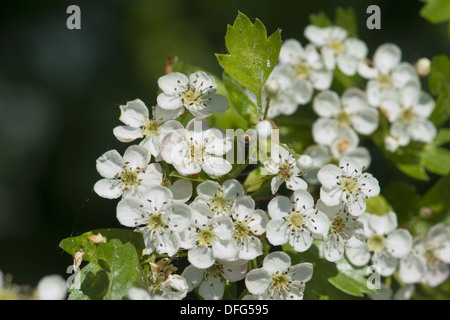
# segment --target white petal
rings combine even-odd
[[[423,257],[412,253],[407,256],[404,259],[400,260],[399,269],[399,276],[402,282],[407,283],[416,283],[420,281],[423,277],[426,271],[426,263]]]
[[[311,71],[310,78],[312,82],[315,89],[320,90],[326,90],[330,88],[333,79],[333,75],[332,71],[325,69],[319,69],[321,70],[317,70]]]
[[[247,239],[244,243],[238,246],[238,258],[240,259],[247,260],[251,260],[263,254],[263,250],[261,241],[257,238],[252,237]]]
[[[149,113],[148,109],[144,103],[141,100],[137,99],[136,100],[127,102],[127,104],[119,107],[121,111],[121,116],[120,114],[119,120],[120,120],[127,125],[135,128],[139,128],[143,126],[149,118]]]
[[[330,206],[336,206],[342,203],[342,190],[336,188],[330,189],[325,188],[327,187],[321,187],[320,192],[320,199],[325,205]]]
[[[204,163],[200,166],[206,173],[212,177],[219,177],[224,175],[228,173],[232,169],[232,165],[225,159],[220,157],[208,157],[204,159]]]
[[[387,236],[386,241],[386,249],[393,257],[397,258],[401,258],[405,257],[410,251],[412,247],[413,241],[411,234],[405,229],[397,229],[392,232]]]
[[[304,190],[296,190],[291,197],[292,202],[294,202],[294,208],[296,211],[300,211],[308,209],[314,206],[314,200],[310,193],[308,191]],[[282,217],[277,217],[280,218]]]
[[[168,95],[164,93],[160,93],[157,97],[157,102],[160,107],[167,110],[172,111],[175,113],[180,113],[180,109],[181,110],[185,109],[183,107],[181,98],[179,96],[169,95]]]
[[[436,128],[432,122],[426,119],[419,119],[415,121],[408,127],[408,131],[412,139],[416,141],[420,141],[425,143],[429,143],[432,142],[437,133],[437,129]]]
[[[244,279],[247,273],[247,261],[243,260],[235,260],[233,261],[224,261],[223,264],[223,275],[225,279],[231,282],[235,282]]]
[[[336,138],[338,136],[339,132],[338,124],[336,120],[327,118],[318,118],[314,123],[312,128],[312,132],[313,138],[316,143],[329,146]]]
[[[393,299],[396,300],[410,300],[413,294],[415,289],[413,284],[412,286],[410,283],[410,285],[406,285],[397,290],[397,291],[395,294]]]
[[[264,258],[263,262],[263,266],[262,268],[270,274],[274,274],[277,272],[285,272],[291,265],[291,260],[290,256],[286,253],[281,251],[277,251],[269,254]]]
[[[113,179],[100,179],[94,186],[94,191],[100,196],[104,198],[110,199],[114,199],[119,198],[122,194],[122,184],[120,181]]]
[[[340,110],[341,102],[339,97],[336,92],[332,91],[323,91],[318,93],[314,99],[313,104],[313,109],[319,116],[324,117],[330,117],[334,116],[338,114]]]
[[[142,169],[146,168],[150,160],[151,155],[147,149],[141,146],[136,145],[132,145],[126,149],[123,156],[123,160],[126,165],[130,168],[134,169],[138,168]]]
[[[297,109],[297,104],[301,104],[303,105],[307,103],[311,100],[314,90],[313,85],[309,80],[297,79],[296,79],[293,84],[295,91],[294,89],[293,96],[295,101],[294,102],[296,103],[292,103],[291,107],[289,108],[285,105],[279,108],[282,109],[282,113],[284,109],[289,109],[294,113]],[[269,114],[272,108],[272,106],[269,110]],[[286,114],[286,112],[283,113]]]
[[[301,178],[293,175],[286,181],[286,185],[287,189],[294,191],[299,190],[306,190],[308,187],[307,183]]]
[[[401,58],[401,50],[397,45],[388,43],[379,46],[375,52],[373,59],[375,67],[382,73],[386,74],[399,65]]]
[[[291,268],[290,272],[292,272],[292,278],[297,281],[301,281],[306,282],[310,280],[311,280],[313,273],[313,265],[310,263],[301,263],[293,266]]]
[[[208,276],[201,284],[198,291],[199,295],[205,299],[206,300],[221,300],[223,296],[225,287],[222,279],[219,277]]]
[[[118,126],[113,129],[113,133],[118,140],[122,142],[128,142],[136,140],[134,139],[142,138],[143,134],[142,129],[128,126]]]
[[[318,27],[314,25],[309,25],[305,28],[304,33],[304,35],[309,41],[313,43],[317,46],[321,46],[325,45],[327,37],[327,33],[325,29]]]
[[[138,198],[130,197],[127,198],[122,200],[118,203],[116,211],[116,215],[118,220],[122,225],[130,227],[135,227],[142,224],[146,223],[145,218],[142,218],[143,210],[140,206],[141,202]]]
[[[234,179],[229,179],[224,182],[222,187],[224,194],[228,197],[236,197],[240,196],[244,194],[244,190],[242,184],[238,181]]]
[[[344,253],[344,242],[341,238],[337,242],[337,238],[334,234],[330,234],[324,240],[322,248],[325,259],[329,261],[334,262],[338,261],[343,257]]]
[[[369,261],[371,257],[371,255],[369,251],[365,242],[361,241],[354,237],[352,237],[351,239],[350,237],[348,244],[345,249],[345,254],[349,261],[356,266],[362,266],[366,265]]]
[[[355,130],[359,133],[363,135],[369,135],[373,133],[378,127],[379,121],[379,115],[378,111],[372,108],[367,107],[365,108],[361,108],[357,113],[352,116],[352,125]]]
[[[173,94],[175,93],[175,89],[176,87],[178,91],[187,87],[188,81],[188,77],[185,75],[181,73],[177,72],[173,72],[159,78],[158,81],[158,85],[159,87],[164,93],[169,94]]]
[[[284,196],[277,196],[270,201],[268,205],[268,213],[272,220],[273,219],[280,220],[287,216],[291,210],[292,206],[292,203],[290,199]]]
[[[320,169],[317,175],[319,182],[326,188],[331,189],[336,187],[339,180],[339,178],[342,174],[342,172],[337,166],[332,164],[327,164],[329,165],[326,165]]]
[[[157,253],[162,254],[167,253],[169,257],[171,257],[177,253],[179,249],[181,244],[180,239],[178,234],[169,232],[163,232],[162,236],[161,233],[157,238],[158,240],[156,245],[155,243]]]
[[[398,259],[395,258],[390,255],[385,251],[378,251],[380,252],[375,252],[372,257],[372,261],[374,265],[378,268],[380,275],[386,277],[392,275],[396,269],[398,264]]]
[[[218,191],[220,187],[220,186],[217,182],[209,180],[207,181],[205,181],[199,184],[196,189],[198,195],[204,195],[208,197],[214,197],[214,196]]]
[[[216,94],[210,96],[211,100],[203,102],[207,105],[206,106],[207,110],[214,113],[224,113],[229,107],[227,98],[224,96]]]
[[[247,275],[245,279],[245,283],[246,287],[250,293],[255,294],[260,294],[266,291],[269,287],[272,281],[271,274],[266,271],[262,269],[255,269],[250,271]]]
[[[157,120],[158,121],[165,123],[168,121],[175,119],[182,114],[183,110],[183,108],[176,109],[172,110],[163,109],[158,105],[157,104],[153,110],[153,118]]]
[[[147,290],[143,289],[144,288],[131,287],[128,292],[128,298],[131,300],[152,300],[152,298]]]
[[[349,54],[344,53],[338,56],[337,57],[337,64],[338,68],[342,71],[343,74],[350,76],[352,76],[356,74],[358,68],[359,62],[355,57]]]
[[[307,218],[307,223],[308,229],[314,233],[319,234],[324,234],[328,233],[329,228],[330,224],[328,216],[324,213],[315,209],[311,208],[310,212]]]
[[[190,263],[196,267],[201,269],[205,269],[208,268],[214,264],[215,260],[213,256],[213,252],[211,248],[206,247],[202,246],[194,246],[194,247],[188,250],[188,259]]]
[[[280,51],[279,59],[280,63],[285,64],[292,64],[290,65],[296,64],[302,59],[303,51],[303,49],[301,45],[297,40],[293,39],[288,39],[284,41]]]
[[[299,252],[303,252],[309,249],[313,243],[313,239],[309,232],[302,232],[299,230],[297,230],[294,235],[290,235],[289,238],[289,242],[295,251]]]
[[[191,209],[190,207],[184,204],[178,204],[176,203],[172,205],[172,212],[168,215],[170,216],[170,220],[168,224],[171,230],[172,230],[176,233],[177,233],[181,232],[187,228],[191,225],[192,214]]]
[[[368,50],[367,46],[362,40],[354,38],[347,38],[344,43],[346,48],[346,52],[356,58],[360,60],[362,60],[366,58]]]
[[[266,233],[267,239],[271,244],[275,246],[280,245],[287,243],[289,234],[289,230],[288,225],[284,220],[270,220],[267,225],[266,229]]]
[[[400,94],[400,101],[403,106],[407,108],[413,106],[414,106],[419,102],[419,98],[421,93],[420,83],[413,81],[409,81],[411,82],[406,83],[404,87],[401,89]]]
[[[403,62],[399,64],[399,66],[394,69],[391,76],[391,80],[395,87],[400,88],[402,88],[407,82],[412,81],[419,82],[418,74],[417,73],[415,69],[410,63]]]
[[[330,70],[334,70],[336,62],[335,55],[334,51],[331,48],[327,47],[323,47],[321,51],[322,57],[326,68]]]
[[[169,188],[172,191],[173,195],[173,200],[180,203],[184,203],[188,201],[191,197],[192,195],[192,188],[193,190],[192,184],[189,180],[179,179],[174,182]]]
[[[271,183],[271,190],[272,194],[276,194],[279,188],[282,184],[284,181],[283,179],[278,176],[276,176],[272,178]]]
[[[121,155],[115,150],[110,150],[105,153],[96,160],[96,167],[99,174],[108,179],[113,179],[116,175],[121,173],[124,162]]]
[[[377,234],[382,235],[386,235],[390,233],[397,228],[398,225],[397,220],[397,216],[394,212],[390,212],[381,216],[375,215],[372,214],[368,216],[369,218],[368,223],[369,221],[369,227],[377,233]]]
[[[419,116],[423,118],[428,118],[431,114],[435,106],[435,102],[431,95],[423,91],[422,91],[419,97],[419,101],[418,102],[414,107],[414,113]]]
[[[184,270],[182,274],[182,277],[184,277],[189,287],[188,291],[192,291],[195,288],[202,282],[204,274],[205,274],[205,269],[199,269],[192,265],[188,265]]]

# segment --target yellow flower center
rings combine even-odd
[[[338,126],[341,128],[345,128],[350,126],[351,124],[351,116],[347,113],[342,110],[335,116],[335,118],[338,122]]]
[[[159,134],[160,124],[158,121],[154,120],[149,120],[143,128],[144,134],[146,136],[154,136]]]
[[[289,279],[287,275],[283,273],[284,274],[274,274],[272,277],[272,286],[279,292],[284,290],[289,284]]]
[[[164,229],[165,227],[164,219],[162,214],[153,214],[149,217],[148,224],[149,228],[154,231],[158,231]]]
[[[138,178],[137,180],[138,174],[136,171],[125,169],[122,171],[121,178],[122,184],[127,187],[132,186],[138,183]]]
[[[198,235],[198,245],[202,246],[206,246],[210,247],[216,238],[215,234],[210,230],[206,229],[202,229]]]
[[[389,75],[385,74],[379,74],[376,80],[382,88],[387,88],[391,87],[391,79]]]
[[[377,252],[381,251],[385,249],[385,237],[381,235],[375,234],[374,234],[367,239],[367,243],[369,250],[373,252]]]
[[[233,236],[235,239],[239,239],[240,240],[245,239],[249,236],[250,232],[250,229],[245,221],[235,221],[234,226],[235,224],[235,230]]]
[[[200,102],[201,102],[201,92],[194,91],[196,90],[194,89],[188,89],[188,90],[182,93],[182,102],[186,105],[191,106]]]
[[[311,70],[311,68],[307,63],[303,62],[301,62],[294,67],[294,71],[297,77],[301,79],[305,79],[308,78]]]
[[[286,222],[292,227],[292,229],[300,228],[303,226],[304,222],[303,216],[301,213],[294,211],[289,214],[290,215],[286,218]]]
[[[402,108],[401,114],[400,116],[400,120],[406,124],[409,124],[414,120],[415,116],[415,115],[411,107],[409,108]]]
[[[336,53],[334,54],[339,54],[343,52],[345,48],[344,44],[342,42],[334,40],[332,40],[331,42],[330,40],[329,47]]]
[[[355,193],[358,191],[358,185],[356,179],[347,177],[341,180],[341,186],[343,189],[347,194],[347,195]]]

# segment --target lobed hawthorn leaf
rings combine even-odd
[[[426,0],[426,4],[421,8],[420,14],[429,21],[434,24],[444,22],[450,19],[450,2],[447,0]]]
[[[219,63],[227,73],[243,86],[250,90],[256,95],[258,102],[258,106],[261,106],[261,95],[264,84],[272,71],[277,62],[282,43],[281,36],[281,32],[279,29],[267,37],[267,32],[263,23],[257,18],[253,24],[245,14],[238,12],[238,16],[235,20],[233,25],[228,25],[225,40],[226,46],[229,54],[216,54]]]
[[[145,283],[145,279],[139,261],[139,257],[134,246],[129,242],[123,244],[119,239],[113,239],[105,243],[99,243],[98,248],[95,253],[91,258],[91,262],[80,271],[75,278],[69,293],[69,299],[74,300],[121,300],[127,298],[128,290],[132,287],[144,287]]]
[[[92,243],[89,240],[89,236],[101,234],[106,240],[108,242],[114,239],[118,239],[123,243],[131,243],[140,255],[145,247],[142,234],[129,229],[111,228],[107,228],[103,229],[99,229],[87,232],[79,236],[63,239],[58,246],[68,253],[73,256],[76,252],[80,250],[84,252],[83,261],[90,261],[96,254],[99,244]]]

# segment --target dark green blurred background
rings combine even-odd
[[[236,1],[184,1],[180,0],[160,1],[53,1],[2,1],[0,5],[0,270],[13,274],[15,283],[35,285],[42,276],[56,272],[67,277],[66,270],[73,259],[58,248],[60,239],[96,228],[120,226],[115,217],[116,201],[103,199],[92,192],[93,185],[100,178],[95,169],[95,159],[109,149],[117,148],[121,154],[126,146],[115,139],[111,131],[119,122],[119,105],[138,97],[150,106],[156,103],[157,79],[164,73],[166,57],[176,55],[190,63],[221,74],[214,53],[225,53],[224,37],[227,24],[232,24],[239,10],[250,17],[262,20],[270,33],[281,27],[283,39],[294,37],[305,42],[302,32],[308,21],[309,14],[323,11],[332,17],[336,6],[353,6],[359,19],[359,34],[369,47],[371,57],[376,47],[385,42],[394,42],[403,49],[403,60],[412,62],[423,56],[429,57],[450,51],[445,25],[432,25],[418,15],[423,3],[415,0],[293,1]],[[365,26],[367,16],[366,7],[375,3],[381,7],[382,30],[367,30]],[[81,30],[67,30],[66,25],[66,8],[73,3],[81,8]]]

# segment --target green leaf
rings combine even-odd
[[[118,239],[123,243],[131,243],[137,251],[140,254],[145,247],[143,240],[142,234],[128,229],[109,228],[107,229],[99,229],[87,232],[79,236],[63,239],[58,246],[71,255],[74,255],[78,251],[84,251],[84,255],[83,260],[90,261],[96,254],[99,244],[92,243],[89,239],[90,236],[101,234],[106,240],[108,242],[114,239]]]
[[[362,297],[366,294],[375,293],[375,290],[368,288],[367,283],[365,268],[356,269],[344,258],[336,263],[337,268],[339,272],[336,276],[329,278],[329,282],[337,288],[342,291],[350,295],[358,297]]]
[[[433,58],[431,65],[431,73],[429,79],[429,88],[431,93],[437,97],[436,101],[436,105],[429,119],[437,126],[439,126],[446,122],[450,115],[450,59],[445,55],[440,55]]]
[[[225,40],[226,46],[229,54],[216,54],[219,63],[229,75],[242,85],[254,93],[257,98],[259,107],[261,110],[261,95],[264,84],[272,71],[277,62],[282,43],[281,38],[281,33],[279,29],[268,37],[264,24],[258,19],[256,19],[254,25],[245,14],[239,12],[233,26],[228,25]]]
[[[366,212],[377,215],[383,215],[391,211],[393,211],[392,207],[388,202],[384,196],[380,195],[378,195],[378,196],[370,198],[366,200],[366,206],[367,204]]]
[[[350,7],[346,9],[339,7],[336,8],[335,19],[335,24],[347,30],[348,34],[348,37],[352,37],[357,38],[358,36],[358,28],[356,15],[354,9]]]
[[[332,25],[333,24],[332,22],[325,13],[321,11],[317,14],[310,14],[309,17],[310,23],[316,26],[321,27],[327,27]]]
[[[433,173],[440,175],[445,175],[450,173],[450,151],[444,148],[436,147],[429,145],[424,151],[422,155],[423,157],[423,162],[427,170]]]
[[[425,207],[431,210],[434,217],[438,216],[442,214],[448,214],[450,211],[450,175],[447,175],[438,180],[438,181],[423,197],[419,204],[420,207]]]
[[[235,80],[225,72],[223,74],[223,82],[228,93],[229,100],[234,107],[237,113],[253,125],[259,122],[259,114],[257,108],[251,100],[244,91],[244,88]]]
[[[450,142],[450,129],[448,128],[440,128],[438,131],[436,136],[432,143],[434,145],[438,146],[443,145]]]
[[[427,0],[427,2],[421,10],[420,14],[429,21],[434,24],[444,22],[450,19],[450,2],[447,0]]]
[[[142,270],[139,263],[139,258],[135,248],[130,242],[123,244],[117,239],[113,239],[105,243],[100,243],[95,253],[91,258],[91,262],[80,271],[76,276],[69,295],[69,299],[114,300],[120,300],[126,298],[129,290],[132,286],[144,287],[145,281]]]

